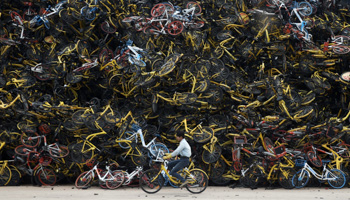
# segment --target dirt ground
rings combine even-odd
[[[148,199],[152,200],[157,199],[203,199],[220,200],[224,199],[237,200],[265,199],[272,200],[279,200],[283,199],[288,200],[300,200],[304,199],[311,200],[318,200],[322,199],[327,200],[331,199],[350,200],[350,188],[345,188],[338,190],[325,187],[319,188],[307,188],[287,190],[283,189],[269,189],[261,188],[252,190],[245,188],[240,188],[218,187],[210,186],[202,194],[192,194],[184,188],[184,189],[165,187],[156,194],[148,194],[139,188],[122,187],[115,190],[105,190],[98,187],[91,187],[87,189],[77,189],[72,185],[57,186],[49,187],[43,187],[33,186],[14,186],[0,187],[0,200],[20,200],[33,199],[37,200],[60,199],[64,200],[73,199],[83,199],[88,200],[92,199],[103,200],[107,199],[120,200]]]

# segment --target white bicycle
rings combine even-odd
[[[323,169],[321,174],[318,174],[306,161],[306,160],[301,159],[297,159],[295,162],[295,166],[303,168],[300,170],[293,176],[292,183],[295,188],[301,188],[307,185],[308,182],[310,178],[310,173],[316,178],[321,181],[328,181],[329,185],[335,189],[339,189],[343,187],[346,183],[346,176],[344,172],[340,170],[336,169],[329,169],[325,166],[331,161],[329,160],[322,160],[323,165]]]

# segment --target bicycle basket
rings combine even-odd
[[[47,156],[44,156],[39,159],[39,163],[44,166],[49,166],[52,161],[52,158]]]
[[[247,142],[246,136],[235,136],[234,139],[234,144],[246,144]]]
[[[295,162],[295,167],[304,167],[304,166],[306,162],[306,160],[300,159],[296,159]]]
[[[274,151],[274,153],[277,159],[278,158],[283,157],[286,153],[285,146],[283,145],[279,145],[281,146],[278,146],[273,149]]]

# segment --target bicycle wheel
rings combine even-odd
[[[158,17],[163,14],[166,8],[166,6],[162,3],[158,3],[160,4],[157,4],[154,6],[153,7],[151,10],[151,16],[154,17]]]
[[[299,13],[303,16],[308,16],[312,14],[312,5],[311,7],[310,3],[303,1],[305,2],[300,2],[298,7]]]
[[[33,149],[25,146],[24,145],[20,145],[15,148],[15,153],[22,156],[27,156],[29,152],[33,151]]]
[[[117,30],[117,28],[107,21],[103,22],[101,25],[101,29],[106,33],[111,34],[116,32]]]
[[[338,189],[343,188],[346,182],[346,177],[345,173],[340,170],[336,169],[332,169],[330,170],[332,171],[327,174],[327,178],[334,178],[334,180],[328,180],[329,185],[336,189]]]
[[[111,189],[115,189],[119,187],[123,184],[125,179],[125,175],[123,171],[119,170],[116,170],[112,172],[112,176],[114,177],[107,177],[107,179],[112,179],[110,180],[106,180],[106,184],[107,188]]]
[[[24,146],[31,148],[33,148],[39,145],[40,141],[40,137],[37,132],[27,130],[26,132],[22,132],[21,137],[21,141]]]
[[[144,147],[136,147],[133,151],[132,156],[131,154],[131,159],[133,163],[137,166],[144,166],[148,163],[147,162],[148,149]]]
[[[192,133],[192,137],[195,142],[198,143],[202,144],[206,143],[214,136],[214,132],[212,128],[208,127],[202,127],[201,129],[197,129]]]
[[[125,131],[121,138],[123,140],[129,140],[130,142],[130,143],[124,142],[119,142],[117,141],[120,147],[124,149],[129,149],[131,146],[130,145],[133,140],[134,142],[135,138],[134,133],[130,131]]]
[[[222,148],[217,144],[215,144],[213,149],[212,152],[207,151],[209,150],[204,149],[202,154],[202,158],[203,162],[207,164],[216,162],[220,158],[222,150]]]
[[[158,72],[157,75],[157,76],[161,77],[166,75],[173,71],[175,68],[175,62],[171,60],[169,60],[158,68],[154,68],[154,70]],[[156,67],[158,66],[153,66]]]
[[[14,22],[18,25],[22,25],[23,24],[23,20],[21,16],[16,12],[15,11],[11,11],[10,14],[11,17]]]
[[[76,188],[80,189],[87,188],[88,186],[91,182],[93,178],[92,172],[88,171],[87,171],[85,172],[84,172],[78,176],[75,182],[75,184]]]
[[[72,116],[72,121],[76,124],[80,125],[84,124],[85,119],[87,115],[86,113],[85,115],[85,110],[79,110],[75,112],[74,112]]]
[[[170,35],[174,35],[174,36],[179,34],[183,31],[184,27],[182,22],[180,21],[174,21],[168,24],[168,28],[167,30]]]
[[[264,173],[260,167],[256,165],[253,165],[248,171],[245,177],[243,177],[243,183],[246,187],[255,188],[257,187],[259,183],[263,180],[264,174]]]
[[[95,9],[93,8],[88,8],[84,7],[83,9],[82,7],[82,12],[81,12],[82,14],[85,18],[86,19],[90,21],[94,20],[96,17]]]
[[[160,143],[156,143],[158,144],[151,145],[149,149],[148,156],[151,158],[161,158],[166,154],[164,153],[169,153],[169,150],[164,144]]]
[[[202,10],[201,6],[196,2],[191,2],[187,3],[186,7],[187,9],[191,9],[194,8],[194,15],[198,15],[201,14]]]
[[[157,192],[163,187],[164,183],[165,182],[163,177],[159,172],[157,169],[148,169],[142,173],[139,179],[139,182],[141,189],[147,193],[152,194]]]
[[[69,151],[68,147],[60,144],[54,143],[55,144],[50,144],[49,147],[49,151],[50,155],[56,158],[62,158],[66,157],[69,153]]]
[[[308,171],[304,170],[301,170],[299,171],[294,175],[292,179],[292,183],[295,188],[301,188],[307,185],[308,182],[310,177],[310,173]]]
[[[346,46],[336,45],[334,45],[332,50],[333,50],[334,53],[339,54],[346,54],[350,52],[350,48]]]
[[[322,167],[322,163],[323,164],[321,159],[319,155],[318,155],[313,151],[308,151],[306,154],[307,159],[313,166],[318,167]]]
[[[110,124],[114,124],[118,123],[121,119],[122,117],[120,112],[116,111],[112,111],[105,113],[103,116],[104,120],[108,123]]]
[[[42,185],[47,186],[51,186],[55,185],[57,179],[56,176],[55,172],[53,170],[46,168],[41,168],[37,174],[38,179]]]
[[[21,181],[21,176],[22,178],[21,172],[14,166],[13,165],[9,166],[9,167],[11,171],[11,178],[8,184],[6,185],[11,186],[19,186]],[[1,186],[1,182],[0,184]]]
[[[190,192],[196,194],[202,193],[207,187],[208,185],[208,181],[209,179],[207,175],[203,170],[199,169],[193,169],[189,171],[190,175],[187,175],[186,179],[190,182],[186,185],[186,189]]]
[[[1,168],[3,168],[2,170],[0,174],[0,186],[5,186],[10,182],[12,175],[11,169],[7,166],[4,167],[0,165],[0,169]]]
[[[72,160],[78,163],[84,163],[88,160],[92,158],[94,153],[92,149],[93,149],[87,142],[84,146],[84,143],[82,142],[80,143],[74,144],[71,146],[70,153]]]
[[[278,179],[279,184],[285,189],[290,189],[294,188],[294,186],[292,182],[293,181],[293,177],[296,173],[296,171],[294,169],[290,168],[281,168],[279,172]]]

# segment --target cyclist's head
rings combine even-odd
[[[184,131],[180,131],[176,133],[176,136],[175,136],[178,141],[181,141],[185,136],[184,137],[185,132]]]

